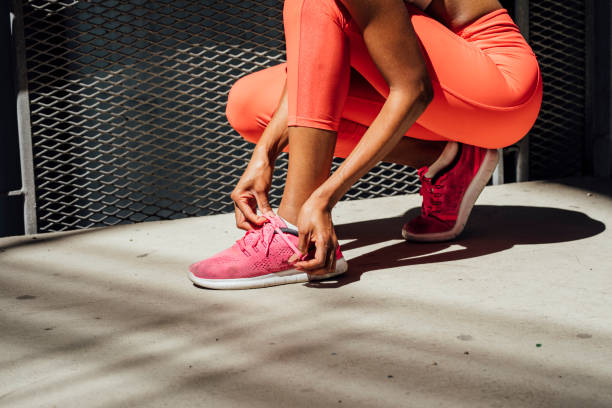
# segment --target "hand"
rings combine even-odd
[[[314,275],[325,275],[331,273],[335,270],[336,258],[336,250],[338,246],[338,242],[332,221],[331,213],[325,201],[311,196],[302,207],[298,217],[298,225],[299,237],[298,248],[303,254],[307,254],[313,243],[316,249],[313,259],[302,261],[296,255],[291,258],[289,262],[295,262],[294,267],[299,270],[305,270]]]
[[[245,230],[249,230],[256,226],[261,225],[266,222],[266,218],[257,214],[258,207],[261,214],[272,213],[271,207],[268,201],[268,193],[271,185],[273,170],[273,166],[270,162],[267,155],[255,151],[245,171],[230,196],[234,202],[236,223],[237,227]]]

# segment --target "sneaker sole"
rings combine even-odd
[[[483,162],[479,170],[464,194],[458,213],[457,220],[454,226],[451,230],[442,232],[426,234],[413,234],[402,227],[402,236],[407,240],[421,242],[437,242],[450,240],[456,238],[464,229],[474,204],[491,177],[497,165],[499,157],[499,153],[497,150],[489,149],[484,157]]]
[[[247,289],[260,288],[280,285],[294,283],[301,283],[313,280],[321,280],[337,276],[345,273],[348,269],[348,265],[345,259],[341,258],[336,261],[336,268],[334,272],[326,275],[310,275],[304,272],[293,269],[250,278],[226,279],[209,279],[199,278],[189,271],[189,279],[196,285],[200,287],[212,289]]]

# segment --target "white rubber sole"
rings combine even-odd
[[[457,237],[464,229],[474,204],[491,177],[497,165],[499,157],[498,151],[493,149],[489,149],[484,157],[483,162],[479,170],[464,194],[458,213],[457,220],[454,226],[451,230],[437,233],[423,234],[413,234],[402,227],[402,236],[407,240],[421,242],[435,242],[451,240]]]
[[[343,274],[348,270],[348,265],[345,259],[341,258],[336,261],[336,268],[334,272],[326,275],[310,275],[302,271],[291,269],[279,272],[250,278],[228,279],[205,279],[196,277],[193,273],[189,272],[189,278],[195,285],[206,288],[213,289],[249,289],[266,287],[294,283],[301,283],[313,280],[320,280],[329,278]]]

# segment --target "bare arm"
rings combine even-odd
[[[389,86],[390,92],[380,112],[355,148],[333,175],[317,188],[302,207],[298,220],[300,231],[299,250],[306,252],[310,242],[315,242],[316,250],[314,259],[296,262],[295,266],[299,269],[311,270],[315,273],[327,273],[334,269],[337,240],[331,224],[331,210],[350,187],[354,183],[391,151],[409,128],[425,110],[434,95],[423,56],[407,10],[402,0],[341,0],[362,30],[364,41],[373,60]]]
[[[353,151],[336,171],[313,195],[328,203],[327,207],[331,209],[350,187],[354,183],[390,152],[409,128],[425,110],[433,96],[433,92],[423,56],[407,10],[402,0],[341,0],[362,30],[364,41],[373,60],[390,87],[390,93],[380,112]]]
[[[251,229],[253,225],[260,225],[267,221],[264,217],[257,214],[257,207],[262,214],[271,211],[271,207],[268,201],[268,194],[271,184],[275,160],[283,149],[288,143],[287,120],[288,113],[287,106],[287,92],[285,86],[277,109],[255,147],[248,165],[231,195],[235,207],[236,225],[240,228],[247,230]]]
[[[286,83],[285,83],[278,106],[269,123],[256,145],[255,151],[260,151],[268,156],[273,164],[277,157],[288,144],[287,119],[288,115],[287,96],[287,92]]]

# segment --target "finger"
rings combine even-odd
[[[274,216],[274,214],[268,200],[267,194],[259,192],[254,192],[255,200],[256,198],[257,205],[261,213],[264,214],[271,216]]]
[[[327,254],[325,266],[322,268],[315,269],[309,272],[310,275],[319,276],[324,276],[331,275],[336,269],[336,257],[334,252],[330,250]]]
[[[332,229],[332,234],[329,251],[330,250],[329,258],[328,258],[330,262],[327,269],[327,273],[331,273],[335,272],[337,258],[336,260],[337,253],[337,249],[339,245],[337,237],[335,231],[335,229]]]
[[[235,206],[236,204],[248,222],[254,225],[261,225],[266,221],[265,217],[259,216],[255,213],[253,207],[247,203],[248,199],[242,197],[235,201]]]
[[[237,228],[242,229],[247,231],[253,229],[252,225],[248,222],[246,220],[243,213],[242,212],[234,202],[234,204],[235,210],[234,208],[236,224]]]
[[[304,255],[308,253],[308,249],[311,241],[311,237],[309,232],[300,232],[298,227],[298,245],[297,247],[303,256]]]
[[[236,223],[237,228],[247,231],[253,229],[253,225],[245,220]]]
[[[326,264],[326,259],[328,251],[328,246],[327,241],[321,240],[323,239],[319,239],[315,243],[316,248],[314,258],[310,260],[296,263],[295,266],[300,269],[308,270],[312,270],[324,268]]]
[[[330,274],[335,272],[336,266],[336,249],[332,247],[329,258],[330,260],[329,266],[326,273]]]
[[[290,257],[289,260],[290,263],[295,263],[294,267],[298,265],[296,262],[300,262],[303,257],[307,255],[310,241],[310,234],[302,232],[299,232],[298,237],[298,241],[297,248],[300,254],[295,254]]]
[[[335,250],[332,245],[328,245],[326,254],[325,259],[325,264],[323,268],[314,271],[310,273],[313,275],[328,275],[332,273],[335,269]]]
[[[328,248],[326,255],[325,261],[326,261],[324,269],[325,269],[325,273],[327,273],[331,272],[333,264],[334,264],[335,260],[335,251],[332,245],[329,245]]]
[[[243,229],[247,228],[251,230],[252,226],[246,219],[242,211],[236,203],[234,203],[234,212],[235,216],[236,224],[237,227]],[[244,225],[247,223],[248,227]]]

